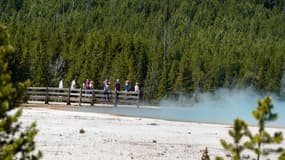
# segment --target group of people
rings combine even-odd
[[[87,79],[83,82],[82,86],[83,88],[84,89],[94,89],[94,81]]]
[[[116,79],[114,87],[114,89],[116,92],[121,91],[121,89],[120,80],[118,79]],[[106,79],[103,83],[103,87],[104,91],[108,91],[109,89],[110,83],[108,79]],[[131,85],[129,80],[126,80],[125,85],[125,91],[129,92],[130,90],[131,92]],[[139,84],[137,81],[134,88],[134,91],[138,93],[140,92]]]
[[[94,81],[87,79],[83,82],[82,86],[83,88],[84,89],[94,89]],[[105,92],[108,92],[110,87],[110,83],[108,79],[106,79],[103,83],[103,88]],[[114,88],[116,92],[121,91],[121,87],[119,79],[118,78],[115,82]],[[129,80],[126,80],[125,83],[125,91],[129,92],[130,90],[131,92],[131,85]],[[134,88],[134,91],[138,93],[140,92],[139,84],[137,81]],[[76,82],[74,78],[71,83],[71,84],[70,88],[72,89],[76,89]],[[63,79],[61,79],[59,83],[59,88],[62,89],[63,89]]]

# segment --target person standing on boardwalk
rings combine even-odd
[[[71,87],[69,88],[74,89],[76,88],[76,83],[74,78],[71,83]]]
[[[139,94],[140,91],[139,84],[137,81],[135,87],[135,92]]]
[[[115,83],[115,88],[116,94],[119,90],[120,92],[120,83],[118,78]]]
[[[86,79],[85,84],[85,89],[89,89],[90,80],[88,79]]]
[[[139,107],[139,103],[141,95],[140,97],[140,89],[139,84],[137,81],[134,88],[135,90],[136,95],[137,93],[138,99],[137,107]]]
[[[59,100],[57,100],[61,102],[62,100],[62,96],[61,96],[63,93],[64,92],[63,87],[63,79],[61,79],[59,83],[59,93],[60,91],[59,96]]]
[[[121,86],[120,88],[120,83],[118,78],[115,83],[115,95],[116,93],[115,98],[115,106],[117,106],[119,94],[118,91],[119,93]]]
[[[129,80],[126,80],[125,85],[125,89],[128,93],[131,89],[131,86]]]
[[[109,86],[110,84],[107,78],[103,83],[103,87],[106,101],[109,101]]]
[[[91,80],[89,83],[89,89],[93,90],[94,88],[94,81]]]
[[[61,79],[59,83],[59,89],[63,89],[63,79]]]

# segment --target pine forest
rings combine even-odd
[[[161,98],[170,93],[188,93],[208,91],[223,87],[228,88],[253,86],[261,92],[268,91],[279,94],[282,87],[282,78],[285,72],[285,0],[280,0],[0,0],[0,22],[6,26],[10,35],[11,43],[15,49],[15,55],[10,59],[9,68],[12,73],[12,82],[19,82],[30,79],[32,86],[58,86],[59,79],[63,78],[65,87],[69,87],[74,78],[79,88],[86,78],[94,80],[95,88],[102,89],[104,79],[109,79],[112,87],[116,79],[120,79],[121,83],[128,79],[133,87],[138,81],[146,99],[152,100]]]

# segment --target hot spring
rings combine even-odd
[[[181,95],[177,98],[175,100],[171,98],[166,98],[161,101],[159,106],[155,107],[146,106],[142,105],[140,108],[124,106],[114,107],[110,108],[102,107],[86,107],[74,108],[75,111],[104,113],[123,115],[128,116],[143,117],[160,119],[180,121],[190,121],[212,123],[217,123],[232,124],[235,118],[239,118],[244,120],[248,123],[252,125],[258,124],[252,115],[252,111],[258,106],[257,101],[258,99],[262,99],[264,95],[268,95],[272,97],[272,103],[274,106],[273,113],[278,113],[278,119],[275,121],[267,123],[268,126],[279,127],[285,127],[285,101],[271,93],[263,94],[258,94],[255,90],[251,88],[246,89],[220,89],[212,93],[200,93],[193,96]]]

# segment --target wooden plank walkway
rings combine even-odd
[[[92,107],[95,103],[108,104],[113,104],[115,108],[118,104],[138,105],[136,106],[139,107],[139,93],[132,91],[128,91],[130,92],[124,91],[116,92],[113,90],[106,92],[104,90],[90,89],[81,89],[83,88],[78,89],[62,88],[63,89],[51,87],[29,87],[26,93],[26,97],[27,96],[29,101],[41,101],[45,103],[45,104],[49,104],[49,102],[63,102],[69,105],[72,103],[77,103],[80,105],[83,103],[87,103],[91,105]]]

